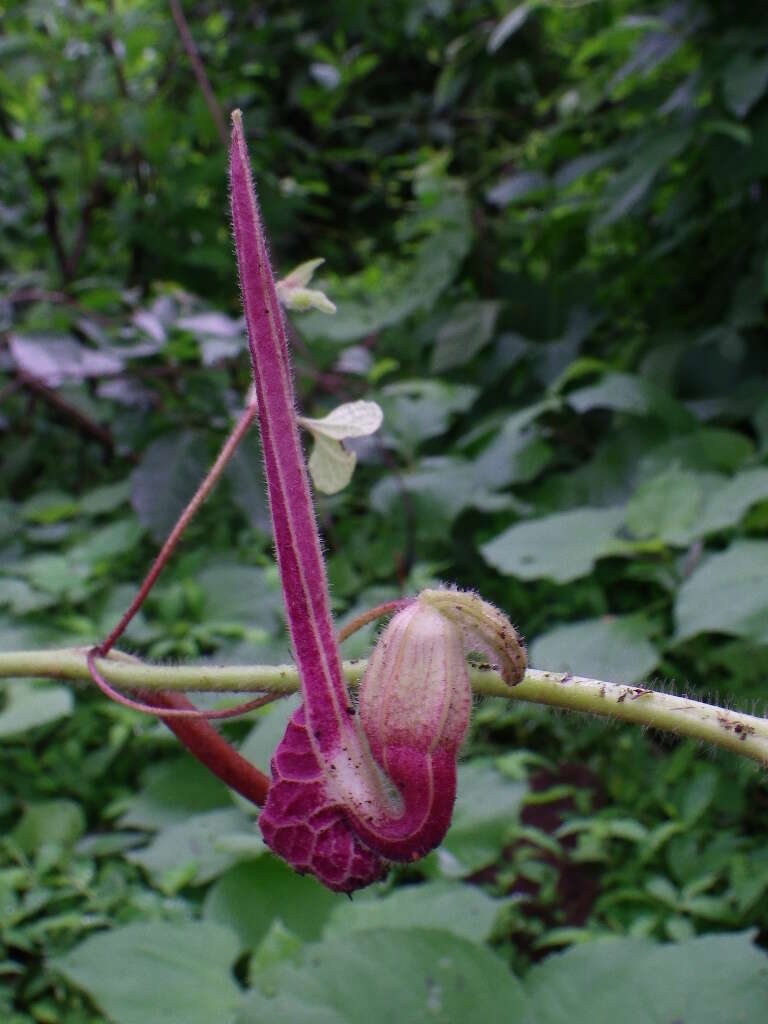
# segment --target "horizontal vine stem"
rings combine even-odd
[[[511,689],[494,670],[472,668],[471,677],[474,693],[547,705],[556,708],[599,715],[707,742],[754,760],[768,768],[768,719],[649,689],[529,668],[523,680]],[[112,685],[126,690],[230,693],[253,691],[286,695],[299,690],[298,670],[292,665],[271,666],[151,665],[114,651],[108,658],[96,659],[100,670]],[[45,678],[91,683],[87,663],[88,648],[66,648],[35,651],[0,653],[0,678]],[[367,665],[363,659],[343,663],[344,675],[349,685],[358,685]]]

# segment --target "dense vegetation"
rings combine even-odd
[[[768,664],[768,10],[729,0],[546,2],[375,0],[320,4],[185,4],[185,13],[216,99],[206,103],[169,7],[162,0],[0,1],[0,651],[94,643],[110,629],[241,408],[250,382],[227,212],[225,114],[241,106],[277,268],[324,257],[322,286],[339,308],[333,317],[314,311],[292,318],[301,410],[314,417],[351,398],[375,398],[386,414],[380,435],[357,443],[358,467],[348,489],[317,501],[338,619],[440,580],[475,589],[507,610],[528,640],[531,664],[630,683],[644,680],[763,714]],[[768,790],[755,766],[669,738],[512,702],[479,703],[463,766],[454,826],[441,850],[349,904],[265,854],[251,811],[184,755],[164,728],[83,688],[20,679],[2,684],[0,719],[0,1018],[10,1024],[390,1020],[614,1021],[761,1019],[768,994]],[[289,659],[256,436],[252,431],[122,645],[150,659],[256,663]],[[264,769],[288,713],[285,702],[223,728]],[[344,645],[350,658],[370,649],[371,628]]]

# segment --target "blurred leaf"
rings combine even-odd
[[[482,554],[488,563],[502,573],[523,579],[550,578],[562,584],[588,574],[598,559],[610,554],[615,546],[615,533],[623,519],[623,510],[619,508],[595,509],[584,508],[543,517],[534,521],[515,524],[480,548]]]
[[[598,384],[572,391],[566,396],[568,402],[577,412],[582,413],[598,408],[605,408],[636,415],[657,415],[669,422],[671,426],[681,429],[695,425],[695,420],[684,408],[667,394],[646,380],[626,374],[611,373],[604,376]]]
[[[527,3],[522,3],[512,8],[495,26],[488,40],[487,47],[489,53],[495,53],[525,22],[532,9],[531,5]]]
[[[387,264],[371,266],[355,277],[349,277],[329,289],[334,296],[338,314],[331,318],[320,312],[308,313],[301,321],[301,332],[308,338],[325,338],[335,342],[350,342],[396,324],[419,309],[429,308],[453,279],[468,249],[471,239],[470,212],[469,205],[462,191],[450,182],[440,186],[443,191],[429,211],[429,217],[418,214],[405,226],[404,233],[415,233],[422,225],[431,232],[417,245],[413,257],[394,266]]]
[[[432,356],[431,367],[433,372],[438,374],[466,364],[487,345],[493,334],[500,307],[500,303],[493,301],[477,301],[464,303],[454,308],[450,317],[439,330]]]
[[[17,366],[25,374],[54,388],[66,381],[80,381],[87,378],[109,376],[119,373],[123,367],[123,361],[114,354],[88,349],[69,338],[47,337],[25,337],[15,334],[10,341],[10,349]]]
[[[270,996],[252,990],[237,1018],[238,1024],[258,1024],[267,1019],[274,1024],[359,1024],[363,1019],[371,1024],[388,1024],[393,1020],[416,1023],[434,1018],[446,1024],[513,1019],[528,1024],[530,1010],[519,983],[500,960],[488,950],[437,930],[384,930],[331,937],[319,945],[306,947],[300,966],[282,962],[267,972],[263,981],[269,986]]]
[[[436,380],[415,380],[400,382],[386,386],[381,392],[380,401],[384,416],[384,429],[395,436],[406,452],[414,452],[421,442],[444,433],[455,416],[469,409],[478,395],[478,389],[467,385],[455,385]]]
[[[144,868],[160,888],[172,892],[186,884],[201,885],[224,873],[237,859],[236,855],[224,849],[219,840],[233,833],[254,831],[253,822],[240,811],[232,807],[228,809],[218,809],[191,815],[179,822],[163,826],[146,848],[128,853],[128,859]]]
[[[768,642],[768,542],[739,540],[722,552],[710,555],[680,587],[675,608],[676,636],[681,640],[703,632],[716,632],[751,638],[757,642]]]
[[[231,966],[237,954],[237,939],[228,929],[208,922],[193,921],[172,923],[156,921],[149,923],[134,923],[90,937],[70,952],[56,959],[52,966],[72,983],[86,992],[116,1024],[167,1024],[171,1021],[182,1021],[186,1024],[209,1024],[229,1020],[240,1003],[240,993],[231,973]]]
[[[271,523],[263,465],[263,456],[258,435],[255,430],[251,430],[240,443],[225,472],[225,479],[228,480],[234,501],[245,516],[249,524],[267,534],[271,533]]]
[[[495,860],[517,824],[520,808],[528,787],[505,778],[489,763],[480,759],[459,765],[457,798],[451,826],[440,848],[431,856],[436,857],[441,873],[449,878],[466,877]]]
[[[694,537],[704,534],[701,528],[702,510],[707,497],[722,484],[722,478],[714,474],[704,474],[681,470],[673,466],[652,478],[642,483],[627,505],[625,522],[632,535],[639,539],[658,538],[672,544],[686,545]]]
[[[494,206],[504,207],[520,199],[527,198],[533,193],[539,192],[546,188],[549,183],[547,178],[543,173],[536,171],[525,171],[504,178],[486,191],[486,200]]]
[[[418,885],[408,885],[379,897],[361,894],[352,902],[337,902],[325,926],[324,935],[329,936],[385,928],[429,928],[443,931],[479,944],[490,937],[495,921],[502,909],[510,905],[510,901],[494,899],[475,886],[439,880]]]
[[[317,880],[310,876],[299,876],[281,860],[266,852],[264,856],[238,864],[219,877],[207,893],[203,908],[203,918],[225,925],[237,934],[243,949],[254,950],[265,936],[274,921],[280,920],[289,931],[305,940],[317,940],[333,908],[339,905],[341,898],[323,887]]]
[[[650,623],[640,615],[620,617],[609,616],[559,626],[538,637],[530,647],[529,662],[537,668],[619,682],[635,683],[647,679],[659,661],[659,654],[648,638]]]
[[[202,434],[190,431],[183,431],[178,433],[166,435],[152,442],[143,454],[139,465],[132,474],[132,504],[142,524],[149,529],[155,540],[164,541],[176,521],[204,478],[209,467],[207,445]]]
[[[120,821],[120,825],[148,829],[158,829],[173,823],[182,823],[192,816],[218,808],[231,809],[232,803],[228,788],[193,757],[186,755],[165,760],[151,767],[146,773],[143,787],[127,799]]]
[[[727,107],[739,118],[743,118],[764,93],[768,85],[768,56],[756,57],[748,53],[742,52],[734,57],[725,69],[724,78],[724,95]]]
[[[748,932],[740,935],[707,936],[676,944],[658,944],[629,938],[588,943],[551,957],[533,968],[524,985],[536,1010],[536,1024],[566,1024],[587,1019],[593,1024],[611,1024],[620,1018],[628,1024],[650,1024],[690,1020],[700,1024],[721,1024],[725,1021],[758,1020],[768,1000],[768,972],[765,954],[752,945]],[[628,1002],[627,992],[635,993]]]
[[[283,620],[283,602],[282,593],[275,573],[260,567],[223,563],[203,569],[196,578],[205,595],[206,615],[209,623],[241,623],[245,626],[260,626],[271,632],[277,629]]]
[[[386,516],[406,491],[415,500],[419,521],[434,527],[436,523],[448,524],[466,508],[475,508],[487,511],[501,510],[515,506],[514,499],[508,496],[494,493],[474,480],[471,463],[461,459],[446,457],[435,457],[421,459],[415,469],[396,478],[392,476],[381,478],[373,488],[370,497],[372,507]]]
[[[5,703],[0,714],[0,737],[9,737],[52,722],[71,714],[74,702],[71,690],[64,686],[41,686],[26,681],[21,680],[13,682],[8,682],[3,688]]]
[[[73,801],[62,799],[36,803],[26,807],[21,820],[10,835],[24,852],[33,856],[45,844],[55,844],[63,846],[72,846],[85,831],[85,816],[81,807]]]

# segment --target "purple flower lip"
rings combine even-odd
[[[361,688],[359,718],[349,702],[331,617],[327,579],[299,434],[288,344],[252,179],[240,112],[234,111],[230,159],[231,200],[235,242],[254,376],[276,550],[292,643],[301,680],[303,704],[293,716],[272,760],[272,783],[259,821],[266,843],[298,870],[311,872],[332,889],[349,892],[384,875],[388,859],[412,861],[439,845],[450,823],[456,788],[456,757],[469,723],[472,696],[464,650],[469,637],[479,640],[471,646],[496,651],[509,682],[522,675],[526,663],[516,633],[501,613],[474,595],[451,591],[427,591],[394,616],[375,648]]]

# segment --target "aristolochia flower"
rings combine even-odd
[[[384,875],[387,860],[413,860],[438,845],[449,825],[455,796],[457,752],[468,727],[471,697],[465,650],[488,650],[510,685],[521,679],[526,658],[515,631],[501,613],[476,596],[455,591],[426,591],[395,616],[376,645],[361,689],[359,718],[346,691],[330,611],[327,581],[298,431],[290,362],[283,321],[253,187],[240,114],[234,113],[230,168],[232,208],[236,248],[251,352],[276,549],[292,641],[301,679],[303,703],[292,718],[272,760],[272,783],[259,821],[266,843],[298,870],[311,872],[333,890],[352,891]]]

